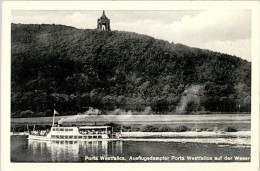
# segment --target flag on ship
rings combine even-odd
[[[59,114],[54,108],[54,115],[59,115]]]

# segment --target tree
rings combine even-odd
[[[198,100],[189,101],[187,111],[202,110],[205,105],[205,110],[216,112],[232,112],[237,111],[246,112],[250,111],[251,99],[251,63],[234,56],[190,47],[180,44],[174,44],[148,36],[135,33],[118,31],[104,32],[88,29],[80,29],[59,25],[11,24],[11,106],[12,116],[18,116],[23,111],[32,110],[35,116],[48,116],[53,109],[54,102],[56,104],[56,108],[64,114],[74,114],[85,111],[87,106],[103,110],[113,110],[117,108],[124,110],[143,111],[146,106],[151,106],[153,111],[165,113],[169,111],[174,111],[181,102],[186,90],[193,85],[199,85],[204,86],[205,91],[198,95]]]

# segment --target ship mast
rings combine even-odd
[[[52,127],[54,127],[55,119],[55,114],[59,114],[58,113],[55,109],[55,104],[54,102],[54,107],[53,116],[53,120]]]
[[[52,127],[54,127],[55,114],[55,110],[54,108],[53,116],[53,120]]]

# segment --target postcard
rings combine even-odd
[[[259,32],[260,28],[259,17],[259,1],[106,1],[3,1],[1,75],[1,170],[49,170],[110,170],[119,169],[130,170],[134,169],[153,170],[218,170],[222,169],[235,170],[259,170]]]

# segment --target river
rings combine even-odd
[[[209,138],[190,138],[168,139],[127,139],[115,141],[91,141],[87,142],[69,141],[42,141],[42,142],[30,140],[21,136],[11,136],[11,162],[173,162],[171,163],[178,162],[250,162],[250,137],[238,138],[218,138],[209,140]]]

